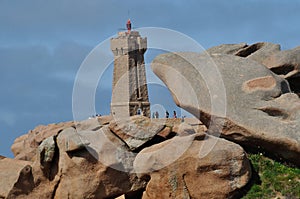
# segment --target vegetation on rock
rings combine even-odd
[[[259,180],[256,180],[249,191],[242,199],[265,198],[288,198],[293,199],[300,198],[300,169],[292,167],[266,157],[261,153],[257,154],[249,154],[249,158],[253,166],[254,171],[259,175]]]

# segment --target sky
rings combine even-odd
[[[35,0],[18,1],[14,0],[0,0],[0,133],[0,154],[9,157],[13,157],[10,147],[16,138],[39,125],[73,120],[72,107],[72,95],[75,78],[82,62],[92,49],[105,40],[110,38],[123,28],[128,18],[132,21],[133,27],[158,27],[171,29],[182,33],[192,38],[206,49],[220,44],[245,42],[249,44],[263,41],[281,44],[283,51],[300,45],[300,24],[300,0],[285,1],[271,0],[233,0],[229,1],[213,0],[202,1],[198,0],[185,1],[181,0],[153,0],[149,1],[141,0],[53,0],[49,1]],[[96,111],[101,114],[108,114],[111,94],[112,65],[106,70],[99,83],[95,97]],[[162,85],[149,85],[150,102],[158,107],[162,106],[166,109],[177,110],[168,91]],[[145,54],[147,73],[147,77],[152,75],[148,65],[158,52],[149,51]],[[162,98],[159,93],[165,93]]]

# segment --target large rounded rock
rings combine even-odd
[[[100,116],[102,117],[97,117],[81,121],[76,122],[72,121],[58,123],[56,124],[40,125],[29,131],[28,133],[16,138],[11,148],[12,151],[15,157],[15,159],[24,160],[34,161],[35,159],[38,146],[47,138],[53,136],[57,136],[62,131],[70,127],[77,130],[77,131],[90,130],[94,131],[100,129],[104,124],[108,124],[112,119],[111,116]]]
[[[238,145],[220,138],[208,136],[204,139],[198,139],[197,134],[183,137],[175,137],[169,140],[142,150],[136,157],[134,164],[137,171],[148,171],[149,173],[139,176],[145,178],[149,174],[150,180],[143,195],[143,199],[170,198],[233,198],[239,195],[239,190],[247,184],[251,177],[251,171],[250,164],[242,148]],[[188,146],[179,157],[176,153],[186,145]]]
[[[52,136],[56,136],[60,131],[68,127],[74,126],[74,122],[70,121],[71,122],[64,122],[56,124],[42,125],[37,126],[37,127],[32,130],[31,130],[26,134],[16,138],[12,146],[11,145],[11,149],[15,157],[15,159],[23,160],[34,161],[36,156],[36,152],[38,147],[42,142],[45,139]]]
[[[112,198],[124,194],[134,193],[146,186],[146,181],[138,179],[132,171],[133,163],[135,156],[128,149],[125,143],[111,132],[107,126],[102,127],[92,130],[89,128],[83,128],[87,130],[77,131],[73,127],[67,128],[60,132],[56,139],[56,154],[48,164],[52,166],[46,167],[46,172],[43,165],[39,163],[41,160],[35,164],[35,173],[41,182],[33,192],[31,196],[35,196],[40,191],[45,190],[45,184],[49,184],[48,189],[52,190],[52,198]],[[45,157],[45,155],[39,155],[39,157]],[[39,166],[42,172],[39,172]]]
[[[282,76],[287,79],[291,87],[291,90],[296,93],[300,96],[300,46],[299,46],[295,48],[294,49],[282,51],[275,53],[271,55],[262,62],[265,65],[275,73]]]
[[[129,120],[113,120],[109,123],[109,127],[111,131],[124,141],[129,148],[129,149],[133,151],[139,148],[154,138],[154,136],[158,134],[165,126],[164,124],[159,122],[155,122],[146,117],[142,116],[133,116],[129,118],[127,119]]]
[[[57,138],[57,144],[59,151],[59,160],[58,165],[59,171],[56,175],[61,177],[55,193],[55,198],[110,198],[124,194],[137,191],[144,188],[146,184],[146,182],[137,178],[135,174],[131,172],[134,158],[135,156],[130,153],[124,142],[114,135],[107,126],[105,126],[95,131],[91,130],[79,131],[77,132],[71,129],[64,130]],[[66,150],[71,148],[66,147],[66,138],[74,144],[73,150]],[[87,141],[89,144],[84,148],[80,147]],[[80,137],[81,143],[77,138]],[[71,140],[72,136],[76,138]]]
[[[89,141],[86,140],[82,137],[80,135],[78,130],[72,127],[71,127],[64,129],[62,132],[61,131],[57,137],[57,140],[60,147],[58,148],[62,151],[67,152],[75,151],[78,150],[83,149],[89,145]]]
[[[270,54],[263,62],[264,66],[265,65],[277,74],[282,75],[284,75],[285,78],[289,78],[298,74],[299,74],[300,66],[300,46],[290,50],[280,51],[273,54]]]
[[[260,148],[296,164],[300,166],[300,138],[299,134],[300,122],[299,114],[300,102],[297,95],[289,93],[290,91],[288,83],[284,79],[279,77],[257,62],[252,60],[230,55],[209,55],[194,53],[180,53],[174,54],[170,53],[157,56],[151,65],[154,72],[167,86],[172,94],[176,104],[190,112],[200,119],[205,125],[209,126],[209,133],[221,133],[223,137],[244,145],[255,149]]]
[[[26,196],[28,194],[33,190],[34,186],[32,171],[31,162],[25,161],[6,158],[2,158],[0,161],[0,180],[1,184],[0,189],[0,198],[6,198],[10,199],[20,197]]]
[[[225,44],[218,46],[213,47],[208,49],[206,52],[210,54],[229,54],[247,58],[258,62],[268,67],[274,73],[283,77],[288,80],[292,91],[296,93],[300,96],[300,77],[299,73],[300,63],[300,46],[293,49],[282,51],[280,51],[280,45],[266,42],[261,42],[250,45],[244,43],[236,44]]]
[[[66,124],[64,129],[52,131],[48,134],[42,134],[50,136],[41,140],[39,145],[35,149],[35,155],[34,162],[28,162],[32,164],[32,173],[31,190],[20,190],[13,187],[16,180],[18,180],[18,172],[22,167],[15,169],[15,167],[11,167],[11,173],[7,163],[6,168],[1,167],[6,159],[5,157],[0,160],[0,167],[9,175],[13,177],[12,181],[3,186],[3,194],[5,197],[10,193],[10,189],[14,191],[14,198],[109,198],[113,198],[124,194],[128,197],[134,198],[143,192],[139,191],[145,188],[147,181],[144,179],[139,179],[133,171],[133,163],[136,154],[130,151],[126,143],[108,128],[108,125],[102,125],[107,122],[107,118],[105,122],[97,120],[100,118],[91,118],[93,119],[78,122],[70,127]],[[149,131],[139,132],[140,134],[150,132],[146,123],[142,122],[142,127]],[[28,143],[28,134],[25,139]],[[32,132],[28,133],[31,137]],[[15,174],[11,175],[13,171]],[[12,160],[17,162],[18,160]]]

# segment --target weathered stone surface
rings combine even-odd
[[[225,54],[234,55],[242,57],[246,57],[250,59],[254,60],[260,63],[261,63],[267,58],[271,55],[280,51],[280,45],[267,42],[260,42],[250,45],[245,44],[247,43],[233,44],[224,44],[207,49],[206,52],[210,54]]]
[[[177,135],[182,136],[189,135],[197,133],[196,132],[192,126],[184,122],[173,126],[172,131],[176,133]]]
[[[146,117],[142,116],[132,116],[129,121],[115,120],[111,121],[109,125],[110,130],[123,140],[126,143],[130,150],[134,150],[137,149],[147,142],[149,141],[164,128],[164,124],[157,122],[155,122]]]
[[[271,70],[275,73],[282,76],[287,79],[290,85],[292,91],[296,93],[300,96],[300,46],[293,49],[278,52],[271,55],[262,62],[265,65]]]
[[[52,161],[54,157],[56,146],[54,135],[50,137],[46,138],[39,146],[38,148],[41,162],[47,163],[52,162]]]
[[[233,198],[237,196],[240,189],[247,184],[251,177],[251,171],[250,164],[242,148],[238,145],[225,140],[209,136],[205,139],[199,139],[195,140],[195,135],[180,137],[176,136],[169,140],[142,150],[137,156],[135,160],[134,165],[137,171],[149,171],[149,174],[139,174],[143,177],[149,175],[151,178],[143,195],[143,199],[170,198]],[[176,154],[182,147],[186,147],[181,155]]]
[[[267,66],[269,68],[275,73],[279,75],[283,75],[285,79],[286,78],[289,78],[298,74],[299,74],[300,64],[300,46],[290,50],[280,51],[270,55],[263,61],[263,64]]]
[[[280,51],[280,45],[266,42],[261,42],[249,46],[244,43],[238,44],[225,44],[208,49],[207,52],[211,54],[230,54],[248,58],[256,61],[268,67],[274,73],[279,75],[288,80],[291,90],[300,96],[300,77],[299,73],[300,63],[300,46],[293,49],[282,51]]]
[[[132,173],[135,154],[129,152],[127,147],[124,142],[117,137],[106,126],[95,131],[89,130],[76,132],[74,128],[71,127],[61,131],[55,140],[54,136],[45,139],[39,147],[39,152],[38,156],[33,164],[34,188],[28,195],[22,195],[15,198],[52,198],[56,199],[65,198],[113,198],[124,194],[134,196],[138,194],[140,190],[145,188],[147,181],[137,178],[136,174]],[[74,141],[76,147],[82,144],[77,145],[77,136],[80,136],[81,140],[87,140],[91,143],[85,147],[77,147],[73,150],[68,150],[72,144],[66,144]],[[54,155],[51,155],[53,150],[54,148]],[[50,154],[48,157],[46,154]]]
[[[139,179],[133,172],[133,164],[136,154],[129,151],[127,144],[112,132],[110,130],[107,125],[102,125],[111,119],[103,116],[104,120],[99,121],[99,116],[98,118],[77,122],[76,125],[77,129],[75,129],[75,125],[69,126],[65,124],[65,128],[53,133],[48,133],[52,136],[45,138],[41,141],[40,145],[35,148],[35,160],[32,164],[32,173],[33,179],[31,183],[32,187],[30,193],[23,195],[22,189],[19,195],[14,194],[15,198],[75,198],[113,198],[125,194],[127,198],[134,198],[140,195],[148,182],[144,179]],[[138,119],[133,120],[150,129],[144,133],[154,130],[144,119]],[[32,132],[21,138],[17,139],[18,143],[21,140],[28,142],[30,136],[32,136]],[[10,190],[6,187],[3,187],[4,190]],[[0,161],[7,159],[4,157]],[[50,129],[45,128],[47,132]],[[8,192],[3,194],[7,196]]]
[[[93,157],[106,166],[111,167],[115,169],[130,172],[132,169],[132,164],[135,154],[129,151],[129,149],[125,142],[118,137],[113,133],[111,131],[108,126],[104,126],[104,127],[96,131],[84,131],[78,132],[83,139],[88,140],[90,144],[86,148],[90,153]]]
[[[146,182],[137,178],[135,174],[131,173],[134,157],[126,148],[125,144],[111,133],[107,127],[104,127],[96,131],[90,131],[92,130],[78,132],[82,138],[89,141],[90,143],[88,147],[73,151],[65,152],[60,149],[59,162],[59,171],[60,181],[55,193],[55,198],[109,198],[118,196],[130,192],[136,191],[145,187]],[[64,144],[59,142],[58,143],[58,148],[64,148]]]
[[[246,48],[248,45],[245,43],[241,43],[237,44],[224,44],[217,46],[212,47],[206,50],[207,53],[212,54],[232,54],[232,55],[236,53],[240,50]]]
[[[77,131],[88,130],[97,130],[101,128],[104,124],[108,124],[112,117],[110,116],[102,116],[78,122],[68,121],[70,122],[64,122],[56,124],[42,125],[38,126],[34,129],[29,131],[28,133],[17,138],[11,148],[15,156],[15,159],[35,161],[36,153],[38,147],[42,142],[45,139],[52,136],[56,136],[63,130],[69,127],[76,128]]]
[[[100,122],[98,121],[101,120],[102,124],[104,119],[100,119],[100,117],[94,117],[96,118],[92,118],[78,122],[75,123],[75,127],[77,131],[88,130],[96,130],[100,129],[103,125],[102,126]]]
[[[176,104],[190,112],[200,119],[205,125],[210,127],[208,132],[213,133],[219,132],[226,138],[251,148],[260,148],[274,155],[294,163],[300,166],[300,138],[298,130],[300,127],[300,121],[298,112],[300,105],[296,95],[290,93],[289,87],[286,81],[270,72],[266,67],[252,60],[230,55],[213,55],[209,56],[195,53],[179,53],[177,54],[166,54],[156,57],[152,64],[152,69],[168,87],[172,94]],[[215,79],[213,71],[217,67],[222,79]],[[202,71],[201,76],[198,71]],[[221,81],[222,84],[216,84]]]
[[[158,135],[166,139],[172,137],[176,135],[172,134],[171,127],[166,126],[166,127],[157,134]]]
[[[184,118],[184,122],[185,122],[193,127],[196,133],[202,133],[207,131],[207,127],[198,119],[194,117],[190,117],[192,118]]]
[[[113,118],[111,115],[104,115],[106,116],[102,116],[98,117],[98,122],[101,124],[99,125],[104,125],[109,124],[110,121],[114,119]]]
[[[251,59],[261,63],[268,57],[273,54],[280,51],[280,45],[267,42],[260,42],[248,46],[238,51],[238,52],[234,54],[241,57],[246,57],[249,59]]]
[[[199,119],[192,117],[194,118],[179,118],[159,119],[151,119],[153,120],[160,123],[165,125],[165,128],[158,133],[157,135],[158,135],[166,139],[169,139],[177,135],[178,136],[183,136],[198,133],[198,135],[202,134],[204,136],[207,129],[205,125],[203,125],[201,121]]]
[[[59,149],[64,151],[67,152],[73,151],[85,148],[86,147],[89,145],[89,141],[85,140],[78,132],[81,132],[71,127],[65,129],[61,132],[59,134],[57,137],[57,142],[59,143],[60,147]],[[95,125],[91,124],[91,128],[94,129]],[[89,129],[88,127],[87,129]]]
[[[45,138],[47,138],[51,136],[55,136],[63,129],[74,125],[75,124],[71,121],[72,122],[64,122],[56,124],[42,125],[36,127],[35,129],[31,130],[26,134],[16,139],[14,143],[11,147],[12,152],[14,153],[15,159],[23,160],[27,160],[34,161],[36,156],[36,152],[38,147],[42,142]]]
[[[25,161],[6,158],[4,158],[0,160],[0,180],[1,184],[0,189],[0,198],[6,198],[10,199],[15,198],[21,195],[25,195],[32,191],[32,190],[34,186],[32,172],[31,162]]]
[[[30,193],[25,194],[21,191],[19,195],[15,194],[13,198],[96,198],[113,198],[125,194],[125,198],[140,198],[142,193],[146,186],[149,179],[147,176],[138,177],[134,170],[133,163],[137,154],[130,151],[127,144],[121,138],[111,131],[108,125],[101,126],[101,128],[95,128],[94,122],[90,122],[91,128],[86,124],[79,127],[86,130],[77,131],[74,127],[68,127],[61,131],[57,134],[44,139],[37,149],[37,157],[33,163],[31,187]],[[181,121],[180,119],[160,120],[153,122],[148,118],[137,116],[132,118],[131,122],[143,130],[137,133],[139,135],[144,133],[155,132],[154,135],[168,125],[170,129],[177,125],[183,136],[182,139],[189,140],[188,147],[194,139],[199,140],[203,140],[203,133],[197,134],[192,125],[200,126],[201,122],[191,119],[185,119],[189,124]],[[178,142],[174,144],[178,147],[185,144]],[[192,131],[193,135],[190,137],[188,131]],[[173,149],[173,154],[178,153]],[[131,131],[136,132],[134,127]]]

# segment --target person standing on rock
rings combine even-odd
[[[173,118],[177,118],[176,111],[174,109],[173,114]]]
[[[181,121],[182,122],[184,122],[184,120],[186,116],[182,116]]]
[[[159,118],[159,114],[157,110],[155,113],[155,117],[158,118]]]
[[[169,118],[169,113],[170,112],[166,111],[166,118]]]

